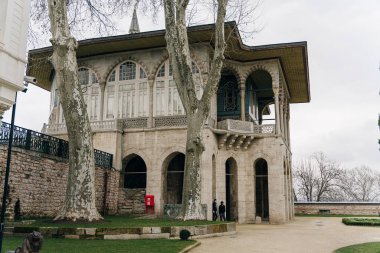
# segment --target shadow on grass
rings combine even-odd
[[[43,246],[40,253],[103,253],[107,252],[118,253],[176,253],[189,246],[197,242],[192,240],[187,241],[163,239],[145,240],[82,240],[62,239],[44,238]],[[16,247],[22,245],[23,237],[4,237],[3,246],[3,252],[10,250],[14,251]]]

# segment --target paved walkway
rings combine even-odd
[[[364,242],[380,241],[380,227],[371,227],[347,226],[341,223],[341,218],[325,218],[296,217],[294,221],[284,225],[272,225],[266,224],[254,225],[237,225],[237,235],[203,239],[200,239],[201,245],[193,250],[191,250],[191,253],[267,253],[331,253],[336,249],[341,247]]]

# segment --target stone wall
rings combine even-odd
[[[298,214],[342,214],[365,215],[379,215],[380,209],[380,203],[371,203],[365,202],[361,203],[355,202],[356,203],[345,202],[339,203],[329,202],[331,203],[325,202],[314,202],[312,203],[294,203],[295,213]]]
[[[146,192],[145,189],[130,189],[120,188],[118,194],[118,206],[117,206],[119,215],[120,214],[141,214],[145,213],[145,205],[144,201],[145,201],[144,197]]]
[[[67,182],[68,168],[67,160],[53,156],[17,148],[12,148],[12,156],[9,183],[10,191],[7,211],[9,216],[13,216],[13,209],[16,201],[20,198],[22,215],[27,216],[55,216],[58,210],[63,203],[65,195]],[[119,178],[120,173],[114,169],[107,169],[96,167],[96,205],[101,214],[105,210],[108,214],[113,214],[117,213]],[[4,182],[7,153],[7,149],[4,145],[0,145],[0,196],[2,196]]]

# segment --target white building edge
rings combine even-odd
[[[2,0],[0,3],[0,124],[4,112],[12,106],[15,100],[15,96],[16,92],[24,89],[24,85],[23,83],[26,63],[27,31],[29,22],[30,0]]]

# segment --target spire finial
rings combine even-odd
[[[140,32],[137,16],[136,12],[136,8],[135,6],[132,19],[129,31],[129,34],[139,33]]]

